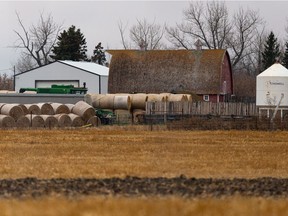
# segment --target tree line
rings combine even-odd
[[[230,55],[233,71],[236,77],[250,77],[253,83],[256,76],[257,75],[277,61],[288,67],[288,42],[283,46],[278,40],[272,31],[267,33],[264,20],[260,17],[258,12],[253,10],[240,8],[235,12],[231,13],[224,2],[220,1],[209,1],[205,2],[201,1],[191,1],[188,6],[183,12],[183,18],[181,23],[176,23],[175,26],[159,25],[156,21],[148,22],[147,19],[139,20],[133,25],[129,26],[121,21],[117,22],[121,41],[124,49],[140,49],[144,50],[163,49],[195,49],[195,41],[200,42],[204,49],[227,49]],[[73,25],[64,31],[62,25],[55,23],[51,14],[45,17],[42,13],[37,25],[33,25],[29,28],[25,27],[18,13],[16,14],[22,31],[15,31],[19,39],[16,48],[21,48],[22,50],[17,66],[18,72],[23,72],[37,66],[41,66],[56,60],[91,61],[104,65],[106,63],[105,50],[99,41],[93,50],[93,54],[89,59],[87,56],[86,38],[79,28]],[[237,90],[237,83],[235,86]]]

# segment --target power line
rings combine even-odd
[[[10,68],[6,69],[0,69],[0,73],[2,71],[13,70],[13,68]]]

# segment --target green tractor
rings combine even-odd
[[[35,92],[38,94],[86,94],[88,89],[87,89],[85,85],[83,86],[85,87],[74,87],[74,85],[58,85],[54,84],[50,86],[52,87],[29,88],[20,88],[19,93],[25,93],[26,91],[30,91]]]

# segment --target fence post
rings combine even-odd
[[[152,120],[153,122],[151,111],[152,113],[151,107],[150,109],[150,131],[154,130],[153,129],[153,123]]]

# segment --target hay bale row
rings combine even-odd
[[[15,121],[11,116],[0,114],[0,126],[6,128],[15,127],[16,124]]]
[[[19,127],[23,128],[28,127],[35,127],[39,128],[44,127],[80,127],[86,125],[98,126],[101,125],[100,119],[95,115],[95,111],[93,107],[82,101],[80,101],[75,104],[46,103],[32,104],[0,104],[0,116],[2,116],[0,119],[0,127]]]
[[[66,114],[46,115],[42,115],[28,114],[24,116],[23,116],[16,120],[10,116],[6,115],[0,114],[0,127],[3,128],[10,128],[14,127],[19,128],[26,128],[30,127],[37,128],[54,128],[58,127],[62,128],[69,127],[80,127],[85,125],[85,123],[81,117],[75,114],[71,113],[70,114]],[[98,126],[102,125],[100,120],[97,116],[92,116],[86,123],[86,125],[93,126]]]
[[[141,93],[133,94],[126,94],[122,93],[120,94],[86,94],[84,98],[85,102],[90,105],[97,109],[104,109],[119,110],[117,109],[124,110],[122,109],[128,110],[132,112],[135,109],[141,109],[145,110],[146,106],[146,102],[152,102],[163,101],[161,102],[170,101],[192,101],[192,96],[187,94],[174,94],[170,93],[150,94]]]

